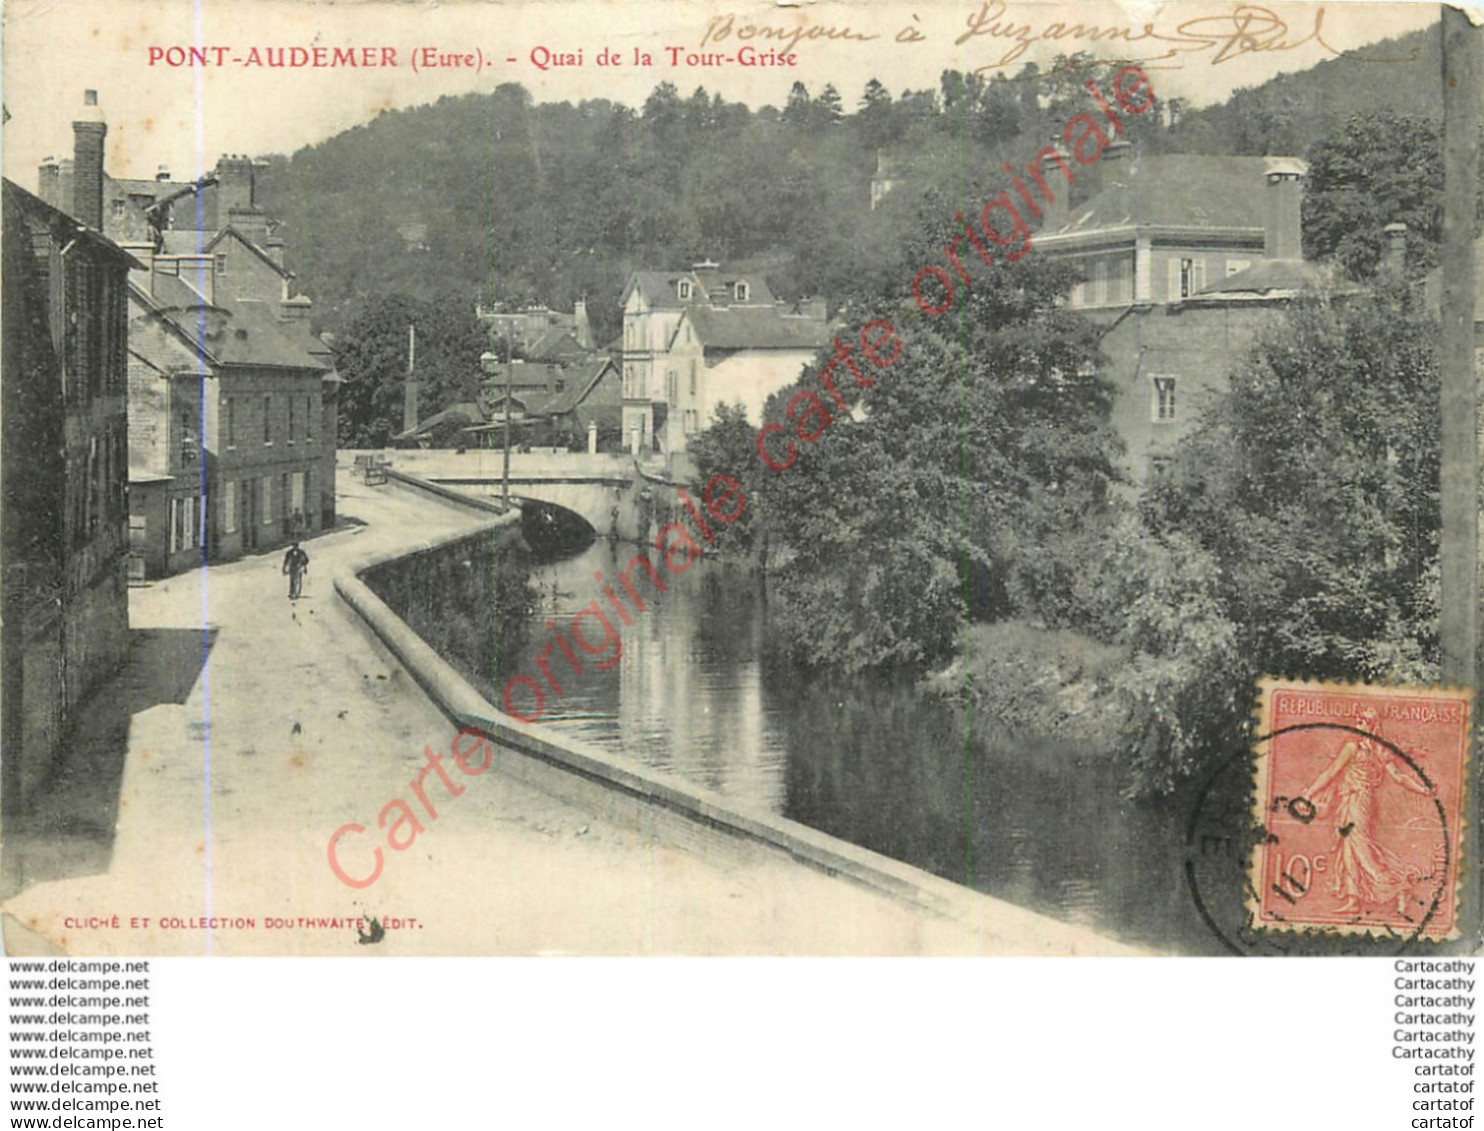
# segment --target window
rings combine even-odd
[[[676,373],[673,369],[666,372],[666,396],[669,403],[674,404],[678,399],[678,378]]]
[[[296,414],[295,405],[296,399],[291,393],[287,398],[288,419],[287,438],[288,443],[292,445],[295,441],[296,431]]]
[[[190,550],[197,546],[197,499],[193,496],[171,498],[170,503],[170,552]],[[202,517],[204,525],[204,511]]]
[[[272,503],[273,489],[273,476],[265,476],[261,478],[260,505],[260,513],[259,518],[262,525],[270,525],[273,520],[273,508]]]
[[[1106,260],[1098,260],[1092,264],[1091,273],[1091,294],[1089,299],[1090,305],[1103,305],[1107,303],[1107,272],[1108,264]]]
[[[218,275],[223,275],[227,274],[227,262],[228,258],[226,253],[217,253],[215,256],[215,270]]]
[[[1176,378],[1172,376],[1156,376],[1152,378],[1154,393],[1152,419],[1156,422],[1173,422],[1176,414]]]
[[[263,397],[263,444],[271,446],[272,442],[271,425],[271,395]]]
[[[1178,301],[1198,293],[1205,288],[1205,263],[1203,259],[1195,258],[1181,258],[1169,261],[1168,294],[1169,301]]]
[[[226,533],[235,533],[237,529],[237,485],[235,481],[230,481],[222,483],[222,492],[220,501],[219,522],[222,531]]]
[[[736,301],[743,304],[749,300],[750,292],[749,284],[745,281],[738,281],[735,285],[734,291]]]
[[[196,433],[196,422],[193,418],[190,407],[181,410],[180,419],[181,451],[181,462],[187,464],[195,463],[199,453],[199,443]]]
[[[678,294],[681,301],[689,301],[692,296],[692,284],[690,280],[681,279],[678,284]]]
[[[111,217],[116,220],[120,220],[125,216],[126,204],[125,200],[121,198],[117,198],[111,201]]]
[[[697,393],[697,363],[695,359],[690,360],[689,375],[689,393],[693,398]]]
[[[312,395],[305,397],[306,437],[312,441],[316,437],[315,422],[315,409]]]
[[[226,446],[230,449],[235,448],[237,436],[236,429],[235,398],[227,397],[225,403],[225,420]]]
[[[1238,259],[1228,259],[1226,262],[1225,274],[1228,278],[1236,274],[1249,268],[1250,264],[1250,260]]]
[[[1074,308],[1080,308],[1086,304],[1087,294],[1087,283],[1079,281],[1071,288],[1070,305]]]
[[[291,489],[290,496],[290,513],[303,513],[306,494],[306,473],[301,471],[293,473],[290,480]]]

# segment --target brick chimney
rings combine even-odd
[[[107,129],[95,90],[85,90],[84,95],[84,107],[82,115],[73,122],[74,140],[74,170],[72,212],[82,223],[95,230],[101,231],[103,222],[104,152]]]
[[[1302,258],[1301,230],[1302,171],[1293,165],[1269,170],[1266,175],[1265,200],[1265,239],[1264,254],[1267,259],[1297,260]]]
[[[219,216],[225,217],[232,209],[251,210],[254,206],[254,173],[252,160],[245,155],[222,155],[216,166],[218,205]]]
[[[1094,195],[1115,185],[1128,183],[1134,148],[1129,142],[1120,139],[1111,141],[1103,150],[1099,160],[1092,170],[1095,179],[1090,195]]]
[[[39,166],[38,181],[38,195],[44,202],[61,209],[61,186],[60,182],[61,168],[55,157],[47,156]]]
[[[1407,235],[1407,225],[1398,221],[1385,226],[1384,230],[1386,241],[1382,256],[1382,269],[1399,277],[1405,274]]]
[[[1075,179],[1080,169],[1059,137],[1053,135],[1048,144],[1030,165],[1023,181],[1042,214],[1041,232],[1048,235],[1064,226],[1070,218],[1073,183],[1069,183],[1064,168],[1070,170]],[[1050,195],[1048,200],[1031,174],[1032,170],[1038,171]],[[1019,171],[1012,168],[1008,172],[1015,175]]]

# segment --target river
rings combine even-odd
[[[594,653],[577,652],[585,671],[578,675],[557,648],[546,654],[562,693],[545,692],[544,725],[990,894],[1119,939],[1183,953],[1223,952],[1195,909],[1184,876],[1184,801],[1140,805],[1121,799],[1122,776],[1107,752],[1066,750],[967,732],[971,724],[952,708],[909,687],[875,680],[833,685],[786,662],[770,638],[765,590],[746,570],[699,561],[654,598],[642,583],[648,609],[623,626],[600,591],[636,551],[600,541],[578,557],[534,568],[535,603],[520,626],[505,625],[504,638],[517,646],[497,649],[500,681],[525,674],[545,683],[535,661],[553,637],[548,620],[568,639],[573,618],[597,598],[622,642],[617,648],[592,616],[582,626]],[[511,701],[518,710],[531,712],[534,701],[518,686]],[[498,705],[499,688],[486,679],[482,690]]]

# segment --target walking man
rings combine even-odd
[[[303,574],[307,572],[309,560],[307,553],[301,549],[299,543],[295,541],[285,555],[282,572],[290,577],[289,592],[289,599],[296,600],[301,595]]]

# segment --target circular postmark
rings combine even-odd
[[[1430,776],[1405,749],[1370,729],[1333,722],[1307,722],[1273,729],[1227,757],[1203,780],[1186,826],[1184,872],[1189,895],[1200,918],[1227,952],[1237,956],[1346,955],[1379,956],[1401,954],[1427,934],[1449,897],[1455,858],[1447,811]],[[1395,855],[1352,821],[1344,824],[1316,799],[1296,790],[1286,796],[1268,788],[1259,804],[1255,802],[1259,781],[1275,780],[1262,764],[1282,737],[1303,732],[1310,741],[1323,735],[1339,753],[1347,743],[1368,742],[1394,756],[1427,795],[1417,808],[1423,824],[1414,821],[1409,844],[1425,849],[1429,864],[1404,869],[1409,883],[1385,914],[1369,906],[1328,908],[1323,916],[1306,915],[1306,907],[1328,898],[1320,885],[1336,886],[1338,867],[1363,871],[1380,859],[1393,860]],[[1332,833],[1328,858],[1311,850],[1321,828]]]

